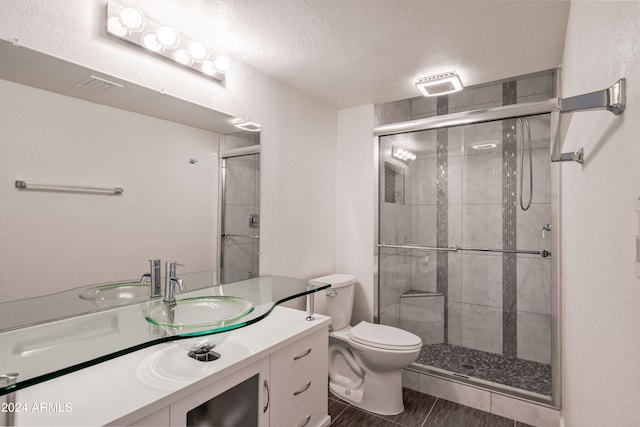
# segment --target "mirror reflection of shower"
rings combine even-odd
[[[221,231],[220,240],[220,255],[221,281],[226,282],[247,274],[251,277],[259,275],[260,237],[260,146],[254,143],[259,142],[259,136],[248,132],[238,134],[224,135],[221,141],[221,199],[220,226]]]

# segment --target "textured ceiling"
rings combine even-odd
[[[203,39],[213,48],[225,51],[232,57],[248,64],[279,80],[337,108],[343,108],[413,97],[419,95],[412,83],[419,77],[454,70],[458,71],[465,85],[469,86],[556,67],[561,61],[569,5],[569,1],[411,0],[137,0],[146,11],[153,11],[156,19],[169,20],[185,33]]]

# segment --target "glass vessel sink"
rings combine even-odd
[[[181,275],[190,291],[181,295],[174,304],[168,304],[159,299],[150,299],[150,284],[133,281],[123,281],[104,284],[96,284],[46,297],[4,303],[0,303],[0,325],[6,325],[5,329],[0,328],[0,365],[5,373],[17,373],[14,384],[0,383],[0,396],[94,365],[113,359],[125,354],[162,343],[174,342],[188,351],[217,345],[236,329],[251,325],[267,317],[278,304],[328,288],[329,284],[309,283],[305,280],[287,278],[278,276],[261,276],[225,283],[220,278],[220,271],[209,270]],[[35,323],[21,323],[23,313],[43,314]],[[300,321],[305,322],[305,312],[300,312]],[[56,311],[60,307],[68,311]]]
[[[89,288],[78,295],[82,299],[95,302],[100,307],[107,307],[123,305],[123,303],[129,303],[142,302],[150,299],[150,284],[137,281],[122,282],[106,284]]]
[[[254,308],[253,303],[242,298],[230,296],[204,296],[176,300],[174,304],[161,301],[153,301],[147,304],[146,313],[146,320],[153,324],[160,325],[168,334],[179,335],[198,334],[236,324],[238,320],[252,312]]]

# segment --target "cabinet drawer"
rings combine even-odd
[[[325,425],[329,423],[328,410],[328,398],[326,388],[316,394],[306,403],[283,421],[276,427],[316,427]]]
[[[311,366],[317,363],[319,360],[327,358],[328,350],[328,330],[324,329],[304,338],[281,350],[275,353],[271,357],[271,372],[272,384],[274,388]]]
[[[328,384],[328,375],[327,360],[326,357],[314,365],[309,366],[305,371],[301,372],[280,386],[273,390],[272,396],[271,417],[270,415],[271,424],[275,426],[279,424],[291,414],[310,400],[314,396],[323,390],[326,395]]]

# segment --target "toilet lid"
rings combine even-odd
[[[349,330],[349,335],[351,339],[361,344],[386,349],[409,350],[421,347],[422,343],[420,337],[404,330],[386,325],[374,324],[363,321]]]

